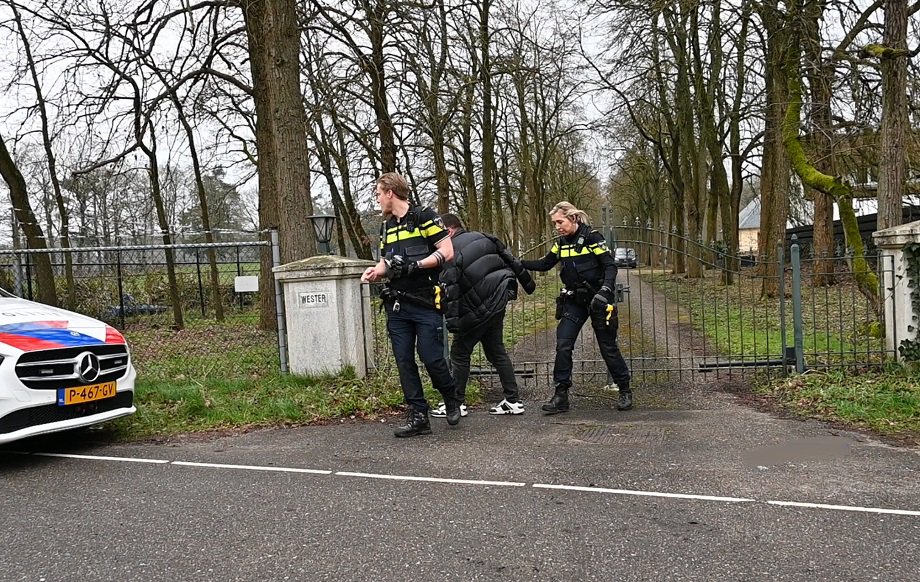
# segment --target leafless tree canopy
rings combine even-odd
[[[279,228],[285,262],[317,251],[307,216],[327,212],[337,215],[335,245],[339,252],[371,259],[379,219],[371,192],[377,174],[397,169],[410,179],[413,200],[458,214],[472,227],[494,232],[520,252],[549,236],[546,211],[566,198],[598,217],[602,206],[611,209],[614,222],[636,219],[737,252],[738,217],[745,191],[761,197],[761,253],[772,253],[791,214],[814,223],[816,252],[830,252],[834,204],[846,210],[852,197],[877,197],[883,225],[897,224],[901,200],[920,184],[920,84],[917,73],[918,4],[902,0],[737,0],[730,2],[525,2],[518,0],[340,0],[203,0],[197,3],[174,0],[0,0],[0,20],[7,45],[1,70],[7,95],[0,130],[10,154],[8,223],[25,238],[14,244],[76,246],[190,239],[211,241]],[[263,323],[270,327],[272,293],[263,293]],[[691,277],[700,275],[700,262],[672,265]],[[811,170],[849,187],[846,192],[827,187]]]

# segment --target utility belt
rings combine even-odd
[[[384,304],[392,303],[392,312],[399,312],[401,308],[401,301],[407,301],[436,311],[442,313],[446,307],[446,299],[444,291],[441,285],[436,284],[431,287],[411,290],[401,290],[395,289],[389,285],[384,285],[381,291],[380,296]]]
[[[594,286],[586,282],[584,282],[574,285],[568,285],[561,289],[559,297],[562,301],[572,301],[587,305],[598,291],[601,288],[598,286]]]
[[[577,285],[569,285],[562,288],[559,295],[556,299],[556,306],[555,319],[560,321],[565,311],[565,303],[570,302],[578,304],[584,307],[588,306],[597,291],[587,283],[581,283]]]

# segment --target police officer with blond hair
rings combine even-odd
[[[416,349],[435,387],[444,399],[448,424],[456,426],[461,416],[459,402],[456,398],[455,385],[445,354],[442,310],[444,305],[438,278],[443,264],[453,258],[453,245],[439,215],[429,208],[412,205],[408,200],[409,187],[405,179],[395,172],[381,174],[376,183],[376,197],[385,217],[380,239],[381,261],[363,273],[361,281],[374,282],[389,279],[382,292],[387,318],[387,326],[407,407],[405,422],[394,431],[396,438],[430,434],[429,405],[425,398],[415,355]]]
[[[569,390],[572,385],[573,351],[578,336],[585,322],[590,318],[602,357],[613,380],[619,387],[618,410],[627,410],[633,408],[633,395],[630,385],[630,372],[617,344],[618,317],[614,291],[617,269],[602,234],[589,227],[587,213],[564,201],[555,205],[549,213],[554,228],[559,236],[548,253],[542,259],[521,261],[525,269],[546,272],[558,263],[562,265],[560,275],[564,286],[557,300],[556,352],[553,373],[554,395],[542,408],[546,415],[569,411]]]

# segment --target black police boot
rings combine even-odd
[[[569,411],[569,405],[568,392],[570,385],[566,384],[557,384],[555,388],[554,394],[550,401],[541,407],[545,414],[550,415]]]
[[[449,397],[445,403],[446,409],[446,416],[447,422],[450,426],[454,426],[458,424],[462,415],[460,405],[463,402]]]
[[[617,403],[617,409],[623,411],[633,409],[633,394],[629,386],[619,387],[619,395]]]
[[[423,413],[410,408],[406,412],[406,423],[395,430],[393,434],[397,437],[410,437],[420,435],[427,435],[432,433],[427,412]]]

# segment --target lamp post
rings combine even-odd
[[[311,222],[313,226],[316,239],[322,250],[325,254],[332,254],[330,243],[333,229],[333,225],[336,218],[334,215],[311,215],[307,217]]]

